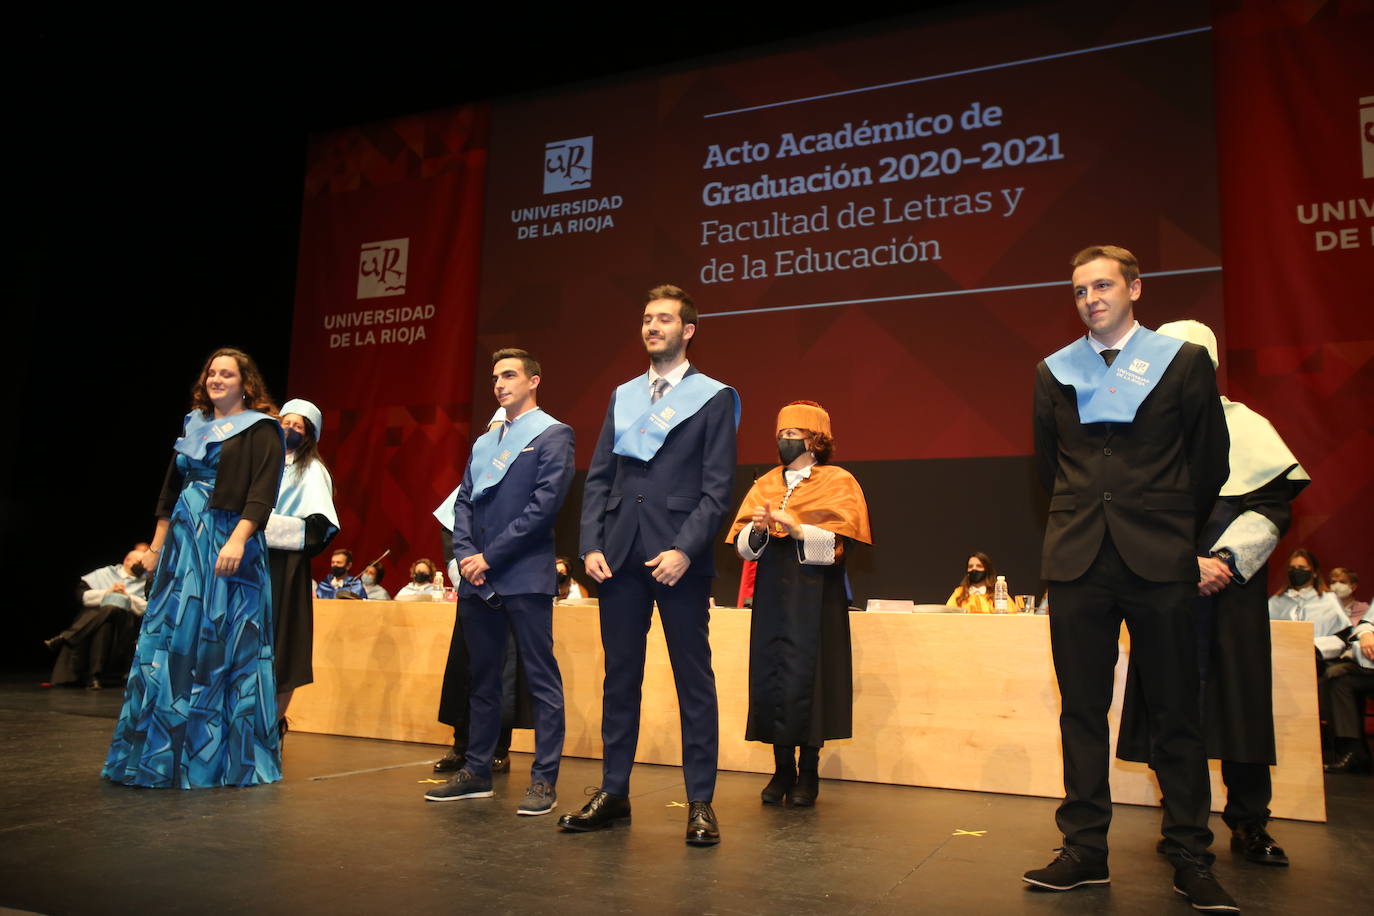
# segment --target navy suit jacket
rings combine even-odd
[[[457,561],[481,552],[491,568],[486,572],[486,586],[503,595],[533,594],[552,595],[556,593],[554,522],[567,495],[575,472],[573,429],[566,424],[556,423],[535,437],[519,455],[498,484],[486,490],[476,501],[471,499],[472,483],[471,456],[454,506],[453,555]],[[478,590],[464,579],[459,580],[460,596],[478,595]]]
[[[580,555],[600,549],[614,574],[629,562],[642,563],[668,548],[681,549],[691,560],[687,575],[714,576],[714,545],[730,504],[736,461],[735,393],[724,388],[689,418],[674,427],[649,463],[614,454],[615,430],[614,418],[615,400],[612,396],[587,476],[583,494]],[[648,555],[630,557],[637,533]]]

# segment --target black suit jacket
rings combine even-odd
[[[1098,554],[1106,530],[1130,569],[1147,581],[1198,581],[1195,542],[1229,472],[1229,437],[1210,358],[1204,348],[1185,342],[1130,423],[1080,423],[1074,389],[1057,381],[1042,360],[1037,367],[1034,402],[1034,443],[1039,476],[1051,496],[1042,557],[1042,578],[1053,581],[1072,581],[1086,572]]]
[[[686,574],[714,576],[714,544],[729,507],[736,463],[735,393],[725,388],[671,431],[651,461],[643,462],[614,454],[615,432],[614,419],[615,397],[611,399],[584,485],[581,522],[580,555],[600,549],[613,572],[619,572],[629,560],[639,564],[672,547],[684,551],[692,562]],[[644,557],[630,557],[637,532],[648,555]]]

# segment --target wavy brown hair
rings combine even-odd
[[[208,356],[192,388],[191,395],[192,408],[200,411],[207,416],[213,416],[214,407],[204,385],[211,365],[218,357],[229,356],[235,360],[240,373],[244,395],[244,407],[276,416],[278,409],[268,390],[264,379],[254,360],[246,352],[230,347],[220,347]]]

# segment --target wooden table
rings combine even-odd
[[[826,743],[820,775],[830,778],[1058,798],[1063,794],[1058,725],[1059,699],[1053,673],[1046,616],[876,613],[851,612],[854,665],[854,739]],[[453,732],[434,721],[455,608],[441,603],[316,600],[315,684],[297,690],[291,709],[293,730],[449,745]],[[1273,769],[1273,816],[1318,821],[1326,820],[1311,623],[1272,621],[1275,719],[1279,765]],[[555,610],[555,651],[564,678],[567,716],[566,755],[599,759],[602,663],[597,606],[558,606]],[[770,747],[743,740],[747,703],[749,610],[719,608],[712,611],[711,638],[720,705],[720,769],[771,773]],[[638,761],[680,766],[680,735],[675,691],[661,629],[656,616],[649,637]],[[1159,790],[1147,766],[1112,759],[1113,800],[1144,805],[1157,805]],[[1122,653],[1111,715],[1114,735],[1127,657]],[[1217,762],[1212,762],[1214,811],[1225,802]],[[513,749],[531,751],[534,733],[517,730]]]

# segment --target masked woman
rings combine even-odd
[[[828,463],[833,447],[829,414],[813,401],[795,401],[781,409],[777,421],[777,443],[781,466],[760,477],[745,498],[729,535],[742,558],[758,561],[750,638],[749,711],[745,738],[774,745],[775,773],[761,795],[764,804],[777,804],[789,797],[794,806],[812,806],[818,793],[818,753],[824,741],[852,736],[852,691],[848,591],[843,562],[849,540],[872,543],[868,513],[861,487],[847,471]]]
[[[994,587],[997,577],[993,563],[987,553],[975,552],[968,557],[965,576],[946,601],[946,606],[959,608],[969,613],[997,613],[994,604]],[[1024,611],[1020,598],[1008,594],[1008,612]]]
[[[122,707],[102,775],[115,782],[137,786],[186,788],[264,783],[280,780],[268,558],[262,530],[276,501],[283,464],[282,433],[262,377],[250,356],[226,347],[211,354],[192,390],[192,409],[176,442],[158,505],[156,530],[143,562],[152,572],[149,598]]]
[[[294,689],[313,682],[313,581],[309,561],[328,546],[340,529],[334,505],[332,478],[318,452],[318,441],[322,431],[322,413],[312,402],[293,398],[282,405],[280,421],[285,437],[285,468],[276,505],[266,527],[275,615],[275,667],[279,726],[284,730],[286,714]]]

